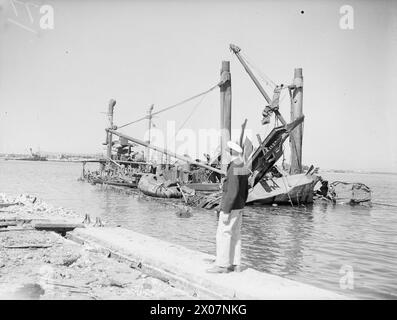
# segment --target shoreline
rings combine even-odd
[[[336,293],[248,268],[239,273],[232,273],[217,275],[209,274],[205,272],[213,260],[214,256],[192,250],[119,227],[97,227],[91,222],[66,233],[66,237],[47,231],[29,230],[39,221],[45,221],[81,224],[82,217],[71,210],[53,207],[34,197],[24,195],[16,197],[0,194],[0,219],[15,219],[16,225],[0,229],[0,237],[2,245],[0,253],[0,297],[19,297],[25,285],[34,283],[45,292],[38,296],[43,299],[75,299],[100,299],[260,299],[351,299]],[[48,248],[22,249],[10,248],[12,243],[21,243],[21,234],[26,238],[23,242],[28,244],[45,243]],[[42,268],[48,269],[56,281],[43,281]],[[80,274],[82,269],[91,271],[84,276]],[[27,276],[25,262],[32,270]],[[1,208],[1,204],[15,204]],[[1,288],[8,290],[5,294]],[[120,279],[119,274],[125,274]],[[33,290],[29,287],[25,291]]]

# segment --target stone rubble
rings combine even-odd
[[[0,193],[0,220],[17,219],[19,225],[6,228],[0,228],[0,299],[105,299],[195,299],[192,296],[158,279],[144,274],[126,263],[120,262],[108,257],[89,245],[81,245],[71,241],[53,232],[34,230],[27,221],[34,219],[47,219],[53,221],[58,218],[64,221],[77,220],[83,217],[72,210],[49,205],[40,199],[30,195],[24,195],[12,196]],[[47,248],[14,248],[27,244],[44,245],[51,246]]]

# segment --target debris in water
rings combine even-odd
[[[371,203],[371,189],[363,183],[351,183],[340,181],[335,181],[328,184],[328,181],[320,180],[322,183],[320,190],[316,191],[315,198],[318,199],[325,200],[340,204],[344,203],[352,205],[367,205]]]
[[[186,206],[183,208],[182,208],[176,212],[176,216],[182,218],[190,218],[192,215],[191,210],[192,209]]]

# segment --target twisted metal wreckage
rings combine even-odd
[[[108,112],[109,126],[106,130],[107,157],[98,161],[101,165],[100,171],[90,172],[85,169],[85,162],[83,162],[83,179],[94,184],[105,184],[139,189],[143,193],[149,196],[168,198],[182,198],[189,205],[210,209],[215,208],[220,205],[222,178],[226,172],[227,165],[221,160],[226,156],[225,145],[230,138],[231,126],[231,86],[230,61],[223,61],[220,82],[207,90],[175,104],[154,112],[152,104],[147,115],[118,127],[113,124],[113,113],[116,100],[110,100]],[[263,141],[258,133],[259,146],[254,150],[251,142],[247,137],[243,143],[246,119],[243,123],[239,142],[244,151],[243,158],[251,173],[250,180],[250,187],[247,204],[286,204],[295,205],[312,203],[314,198],[330,201],[336,201],[340,192],[344,194],[340,198],[353,204],[371,201],[371,190],[361,183],[348,183],[336,182],[329,184],[316,174],[319,169],[312,166],[305,171],[302,162],[302,145],[304,116],[302,112],[303,90],[302,68],[295,69],[293,83],[287,86],[274,84],[266,75],[264,80],[272,82],[275,87],[272,100],[252,71],[247,58],[243,56],[239,47],[231,44],[230,49],[236,56],[267,103],[262,113],[262,125],[269,124],[271,117],[275,115],[275,126]],[[207,94],[219,87],[221,96],[221,127],[220,152],[212,160],[206,155],[208,161],[194,160],[186,155],[180,155],[150,143],[150,134],[153,116],[177,107]],[[122,133],[117,130],[144,120],[149,120],[149,141],[144,141]],[[279,111],[280,95],[283,90],[288,90],[291,102],[291,122],[287,123]],[[289,172],[284,166],[284,160],[281,168],[275,164],[284,155],[283,144],[290,137],[291,161]],[[166,164],[156,166],[148,160],[150,149],[162,154],[167,158]],[[137,145],[146,147],[146,154],[132,151]],[[170,163],[169,158],[176,159],[186,164]],[[318,182],[322,183],[320,190],[315,192],[315,187]],[[119,137],[119,142],[113,141],[113,136]],[[116,154],[112,153],[113,149],[117,150]]]

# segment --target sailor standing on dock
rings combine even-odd
[[[241,235],[242,213],[248,194],[248,179],[249,171],[245,166],[242,157],[242,148],[230,140],[227,144],[228,150],[231,154],[231,161],[227,170],[227,175],[223,185],[223,191],[216,238],[216,258],[215,265],[206,271],[210,273],[226,273],[232,271],[241,272]]]

